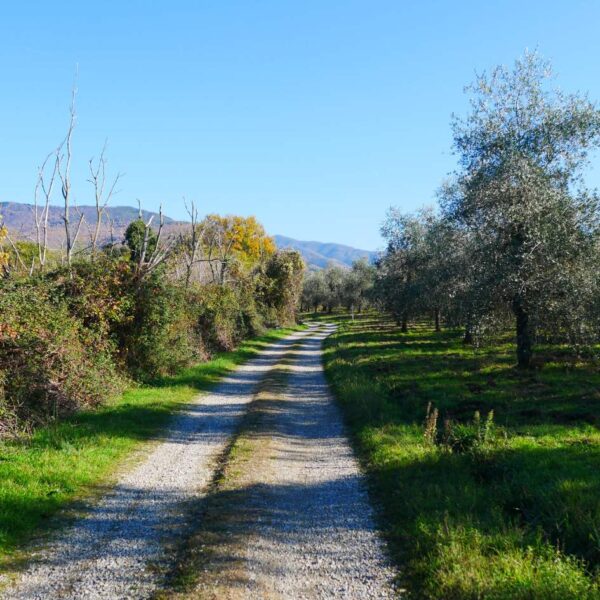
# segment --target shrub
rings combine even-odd
[[[55,297],[56,290],[45,282],[36,279],[25,282],[5,283],[0,290],[0,313],[2,317],[0,324],[0,415],[5,427],[27,421],[34,423],[51,419],[85,406],[94,406],[121,391],[125,380],[118,374],[111,357],[111,345],[95,332],[87,328],[69,312],[67,303]]]
[[[259,332],[262,328],[262,320],[251,297],[242,290],[234,290],[234,288],[211,284],[204,286],[198,286],[193,292],[193,300],[197,327],[205,348],[209,352],[213,352],[233,349],[243,338]]]
[[[170,374],[203,358],[205,354],[203,344],[197,330],[193,312],[190,307],[187,295],[182,287],[174,285],[159,273],[155,273],[135,287],[132,293],[133,313],[132,317],[117,334],[125,361],[133,376],[140,380],[144,381],[166,374]]]

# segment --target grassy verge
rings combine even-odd
[[[0,443],[0,569],[11,569],[11,560],[18,560],[18,550],[35,533],[51,522],[50,517],[82,495],[92,493],[99,484],[106,481],[131,453],[143,443],[156,437],[175,411],[190,400],[200,391],[207,390],[225,374],[252,357],[271,342],[287,335],[291,330],[272,330],[262,337],[244,342],[237,350],[219,355],[210,361],[184,371],[178,375],[158,381],[153,385],[129,390],[119,399],[95,411],[82,412],[63,422],[39,429],[32,436],[16,441]]]
[[[600,597],[600,373],[598,365],[571,357],[565,349],[541,348],[545,365],[527,375],[514,370],[514,346],[507,340],[478,351],[462,345],[459,332],[436,333],[424,325],[405,335],[383,317],[368,314],[353,322],[337,316],[340,329],[326,341],[326,371],[373,484],[373,491],[382,508],[382,521],[406,585],[415,597],[434,599],[504,599],[585,600]],[[428,404],[430,417],[425,427]]]

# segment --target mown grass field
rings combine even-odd
[[[526,374],[515,370],[514,346],[508,339],[479,350],[462,346],[460,332],[435,332],[424,324],[405,335],[389,320],[371,313],[352,322],[342,316],[336,318],[341,328],[326,342],[326,371],[368,472],[393,556],[401,570],[402,583],[415,598],[444,599],[507,599],[584,600],[600,597],[600,370],[597,364],[572,358],[566,349],[540,348],[543,367]],[[424,431],[428,404],[439,411],[437,427]]]
[[[154,385],[131,389],[118,399],[97,410],[81,412],[65,421],[38,429],[33,435],[17,440],[0,443],[0,569],[10,568],[11,561],[19,557],[14,553],[36,533],[52,522],[52,516],[79,497],[92,493],[102,485],[133,451],[147,441],[156,438],[173,413],[201,391],[207,390],[229,371],[256,354],[272,341],[284,337],[290,330],[279,329],[244,343],[237,350],[219,355],[212,360],[189,369],[176,376],[157,381]]]

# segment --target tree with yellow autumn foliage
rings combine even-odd
[[[200,227],[203,232],[206,260],[210,266],[214,282],[223,283],[227,275],[233,271],[248,271],[261,262],[265,261],[277,251],[274,239],[267,235],[263,227],[255,217],[225,216],[210,214],[201,222]]]

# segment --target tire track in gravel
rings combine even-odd
[[[219,456],[223,453],[266,374],[278,363],[292,345],[308,334],[300,331],[274,344],[226,377],[209,393],[201,395],[176,417],[164,436],[143,462],[121,477],[116,486],[96,503],[88,507],[83,516],[58,535],[45,547],[35,551],[32,562],[11,588],[3,590],[2,597],[8,600],[95,599],[135,599],[150,598],[155,593],[174,556],[174,549],[187,534],[191,507],[205,494],[212,480]]]
[[[158,597],[173,600],[196,598],[216,600],[263,599],[360,599],[393,598],[400,596],[393,584],[395,573],[387,560],[384,544],[376,530],[363,476],[348,442],[340,413],[329,391],[322,368],[322,341],[333,330],[332,326],[314,327],[309,336],[297,340],[255,399],[229,457],[221,479],[206,499],[205,509],[195,534],[188,542],[170,591],[165,589]]]

